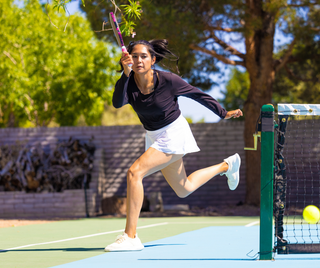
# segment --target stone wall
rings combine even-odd
[[[86,217],[87,211],[89,215],[95,215],[95,205],[96,195],[92,189],[87,190],[87,209],[86,207],[84,190],[78,189],[80,190],[66,190],[61,193],[36,193],[14,192],[1,192],[0,197],[0,218],[48,218],[63,217],[67,218],[74,217]]]
[[[89,198],[90,214],[93,215],[102,213],[101,205],[102,201],[113,196],[125,197],[126,193],[126,171],[144,151],[144,131],[141,125],[129,126],[91,127],[34,128],[30,129],[0,129],[0,144],[12,144],[18,141],[26,141],[31,145],[39,143],[43,146],[54,147],[59,140],[66,140],[71,136],[82,141],[87,141],[93,136],[96,147],[94,167],[90,185]],[[169,186],[160,172],[145,178],[143,182],[146,196],[152,192],[161,191],[164,205],[173,204],[186,204],[201,207],[224,205],[228,204],[233,205],[244,201],[245,193],[245,165],[243,133],[244,127],[243,122],[227,121],[216,123],[191,124],[191,128],[201,150],[200,152],[189,154],[184,157],[185,168],[188,175],[194,171],[223,161],[223,159],[234,153],[239,153],[242,159],[241,182],[237,190],[231,192],[228,188],[225,176],[218,176],[212,180],[185,199],[180,199]],[[84,190],[73,190],[62,193],[28,194],[17,192],[0,192],[0,218],[7,217],[18,217],[25,213],[26,217],[38,217],[42,212],[55,217],[62,216],[85,216]],[[49,211],[48,207],[38,207],[39,199],[48,201],[48,205],[54,201],[56,208]],[[58,211],[59,206],[65,210]],[[6,214],[13,209],[11,214]],[[78,204],[77,209],[74,204]]]

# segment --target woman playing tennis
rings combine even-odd
[[[137,114],[146,131],[145,145],[146,150],[134,163],[127,172],[127,206],[126,225],[124,233],[118,237],[116,241],[106,247],[104,251],[125,251],[142,250],[144,247],[136,233],[137,224],[144,197],[143,178],[156,172],[161,171],[166,180],[178,196],[182,198],[186,197],[218,174],[227,176],[227,182],[231,190],[235,190],[239,183],[239,171],[241,160],[238,154],[234,154],[218,164],[196,171],[187,177],[183,161],[183,156],[188,153],[196,152],[200,150],[197,145],[187,121],[181,114],[178,104],[178,96],[184,96],[193,99],[206,107],[223,119],[237,118],[243,115],[241,110],[226,111],[215,99],[189,84],[173,73],[155,70],[153,66],[164,58],[175,57],[178,63],[178,58],[168,48],[168,40],[156,40],[146,41],[142,40],[130,43],[127,49],[128,53],[123,53],[120,61],[123,74],[116,84],[113,99],[114,108],[119,108],[126,104],[130,104]]]

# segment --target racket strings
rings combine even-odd
[[[110,23],[112,27],[112,29],[116,38],[118,44],[121,48],[122,45],[119,35],[117,28],[117,27],[113,18],[111,14],[110,15]]]

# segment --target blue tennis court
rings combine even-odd
[[[97,268],[114,266],[119,267],[199,267],[284,267],[295,267],[319,265],[320,254],[275,255],[275,261],[258,261],[259,243],[259,217],[179,217],[177,218],[143,218],[139,220],[138,234],[145,246],[145,250],[138,252],[125,252],[107,253],[103,251],[105,246],[114,240],[121,231],[124,225],[125,219],[103,219],[99,218],[62,221],[52,223],[0,229],[1,244],[0,249],[1,267],[35,267],[39,268],[44,267],[74,268],[89,267]]]
[[[259,228],[256,226],[249,227],[239,226],[232,226],[230,227],[209,227],[146,243],[145,244],[145,250],[139,252],[123,253],[109,253],[64,265],[56,266],[60,268],[105,267],[112,265],[120,267],[162,267],[234,267],[283,267],[285,260],[285,266],[300,267],[302,263],[308,267],[315,265],[319,265],[320,254],[315,254],[282,256],[280,255],[276,256],[275,261],[259,261],[256,259],[259,248],[259,240],[258,242]]]

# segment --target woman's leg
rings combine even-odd
[[[169,184],[179,197],[183,198],[186,197],[215,176],[219,174],[227,172],[228,168],[228,164],[225,162],[195,171],[191,175],[187,176],[185,170],[184,164],[182,158],[161,169],[161,171],[165,178]]]
[[[135,161],[128,171],[127,176],[127,213],[125,233],[131,238],[135,238],[137,224],[144,197],[143,185],[142,182],[143,178],[151,174],[163,169],[169,165],[177,161],[183,157],[183,154],[178,155],[174,155],[166,154],[155,149],[151,147],[142,155]]]

